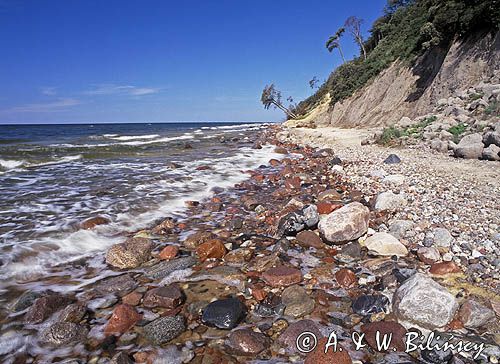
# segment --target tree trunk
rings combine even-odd
[[[344,64],[346,63],[346,61],[342,50],[340,44],[339,44],[338,48],[342,59]]]
[[[367,55],[366,50],[362,41],[360,41],[360,45],[364,56],[364,60],[368,59],[367,58]]]
[[[285,107],[279,103],[273,100],[273,104],[285,113],[287,116],[292,118],[295,119],[297,118],[297,116]]]

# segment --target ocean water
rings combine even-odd
[[[4,289],[14,281],[21,282],[36,279],[48,268],[105,251],[110,245],[124,240],[124,232],[132,232],[150,225],[159,219],[169,216],[183,216],[186,200],[198,200],[208,197],[220,188],[230,187],[248,177],[245,171],[259,166],[275,156],[271,146],[265,146],[261,149],[253,149],[250,137],[266,126],[262,124],[228,124],[179,123],[171,124],[38,125],[16,126],[0,126],[0,288]],[[112,223],[89,230],[80,229],[80,222],[97,215],[108,218]],[[207,169],[196,170],[200,166],[211,166]]]

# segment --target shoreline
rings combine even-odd
[[[363,246],[369,237],[387,231],[393,233],[391,222],[395,215],[400,222],[401,212],[374,209],[374,203],[380,187],[387,186],[412,195],[404,188],[417,187],[413,194],[418,195],[418,183],[408,184],[395,177],[387,184],[380,182],[389,175],[365,178],[373,157],[390,172],[405,172],[406,152],[392,149],[329,145],[334,150],[318,150],[307,146],[299,149],[289,138],[272,137],[283,127],[271,125],[255,140],[255,147],[268,142],[277,144],[277,152],[283,153],[283,160],[271,160],[269,166],[251,171],[249,179],[206,200],[189,203],[188,217],[180,221],[165,220],[160,224],[136,233],[132,244],[119,246],[109,261],[129,268],[116,271],[118,279],[111,277],[83,287],[75,296],[49,293],[40,297],[29,297],[15,317],[24,316],[24,323],[11,319],[10,329],[36,336],[45,344],[37,359],[59,356],[93,362],[114,358],[125,362],[148,363],[166,356],[174,362],[204,363],[210,361],[244,362],[255,358],[313,362],[322,359],[317,350],[305,355],[294,350],[293,343],[300,332],[310,330],[323,334],[331,328],[347,334],[371,323],[383,327],[385,322],[401,321],[395,332],[422,325],[429,329],[425,322],[406,322],[409,318],[389,303],[401,285],[418,271],[427,279],[429,268],[435,267],[433,278],[445,290],[466,292],[465,296],[456,300],[446,329],[472,333],[478,330],[454,315],[467,299],[479,300],[483,313],[498,315],[499,295],[488,295],[491,283],[498,282],[498,271],[485,278],[488,266],[480,272],[481,282],[462,282],[470,275],[460,259],[452,264],[454,243],[447,247],[419,246],[433,226],[414,221],[416,228],[399,228],[398,245],[381,247],[377,255]],[[331,227],[316,228],[318,221],[310,221],[304,207],[314,206],[323,218],[354,202],[369,210],[369,227],[350,242],[324,243]],[[356,350],[346,341],[341,341],[351,360],[371,360],[382,363],[383,356],[370,349]],[[391,165],[381,164],[390,153],[402,154],[402,163]],[[486,335],[486,353],[494,353],[494,335]],[[494,333],[491,322],[482,322],[479,329]],[[61,352],[61,348],[73,345],[76,352]],[[412,360],[407,354],[395,353],[402,360]],[[219,311],[209,302],[218,297]],[[416,236],[405,236],[406,231],[417,229]],[[341,363],[348,362],[346,356],[334,359]],[[418,200],[408,199],[405,206],[410,206]],[[52,355],[44,350],[58,347]],[[400,253],[401,245],[406,249],[407,255]],[[398,259],[392,258],[395,246]],[[281,235],[288,230],[289,239]]]

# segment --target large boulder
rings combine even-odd
[[[456,157],[468,159],[477,159],[481,158],[484,146],[483,143],[483,139],[480,133],[475,133],[463,137],[455,148],[454,153]]]
[[[443,327],[452,320],[459,306],[455,297],[442,286],[429,277],[418,272],[402,284],[395,293],[393,299],[393,309],[399,319],[409,321],[426,328],[431,329]]]
[[[106,257],[106,262],[113,267],[121,269],[128,269],[137,268],[149,259],[153,246],[152,242],[149,239],[137,237],[139,238],[129,238],[123,243],[113,245],[108,251]]]
[[[486,160],[496,161],[500,161],[500,147],[499,147],[494,144],[490,144],[486,149],[485,147],[482,154],[482,158]]]
[[[318,229],[326,241],[336,244],[341,244],[359,238],[367,232],[369,219],[369,209],[365,206],[358,202],[352,202],[335,211],[332,212],[321,219],[318,225]]]
[[[396,238],[390,234],[385,232],[379,232],[369,237],[364,241],[364,245],[372,252],[377,255],[384,256],[406,256],[408,252],[407,248]]]
[[[494,145],[498,147],[500,147],[500,132],[490,131],[484,134],[482,138],[482,141],[485,147],[487,147],[493,144]]]

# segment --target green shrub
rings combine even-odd
[[[453,141],[456,143],[458,143],[460,139],[462,134],[466,131],[467,126],[465,124],[461,123],[458,124],[448,129],[448,133],[449,132],[454,135]]]

